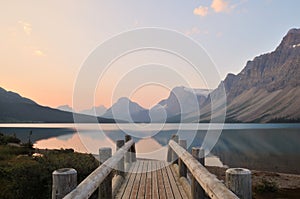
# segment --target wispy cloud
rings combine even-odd
[[[37,49],[38,50],[34,50],[33,54],[36,56],[42,57],[47,55],[41,50]]]
[[[17,22],[22,26],[23,30],[27,35],[31,35],[32,29],[32,28],[31,24],[20,20],[20,21]]]
[[[213,0],[211,6],[211,7],[216,13],[229,11],[229,3],[227,1],[223,0]]]
[[[195,8],[193,12],[195,15],[206,16],[208,14],[208,10],[209,8],[204,6],[200,6],[196,8]]]
[[[193,27],[189,30],[185,31],[185,34],[188,36],[196,35],[201,34],[208,34],[208,31],[206,30],[201,30],[197,27],[195,26]]]

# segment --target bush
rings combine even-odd
[[[44,150],[41,152],[44,156],[40,157],[34,157],[26,155],[30,149],[21,147],[0,146],[0,198],[24,199],[39,198],[51,198],[52,174],[55,169],[70,167],[76,169],[78,176],[78,182],[82,181],[86,177],[94,170],[98,167],[98,161],[90,154],[75,153],[71,150],[56,150],[50,151]],[[3,157],[1,162],[1,153]],[[8,155],[4,157],[4,154],[10,154]]]
[[[259,184],[255,187],[255,190],[260,193],[275,192],[279,191],[278,190],[278,186],[275,182],[267,180],[268,179],[263,178]]]
[[[19,144],[21,142],[17,137],[9,135],[5,135],[1,133],[0,134],[0,145],[5,145],[9,143],[14,143]]]

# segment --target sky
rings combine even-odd
[[[215,64],[220,74],[220,79],[216,78],[213,88],[217,87],[220,80],[225,78],[227,73],[237,73],[242,70],[248,60],[252,60],[255,56],[273,51],[290,28],[300,28],[300,0],[190,0],[140,1],[136,0],[126,1],[73,1],[69,0],[61,1],[18,1],[0,1],[0,87],[16,92],[37,102],[42,105],[54,107],[66,104],[72,106],[72,99],[75,82],[83,64],[89,56],[101,43],[122,32],[145,27],[156,27],[174,30],[192,38],[202,46]],[[175,73],[168,85],[154,84],[136,85],[131,91],[114,94],[113,85],[114,75],[123,76],[120,68],[130,57],[112,66],[113,70],[100,80],[95,95],[94,105],[104,105],[108,107],[120,97],[128,97],[148,108],[167,96],[171,87],[180,86],[184,83],[178,81]],[[202,81],[193,80],[193,74],[188,74],[191,80],[190,86],[196,88],[206,87]],[[131,59],[131,64],[143,64],[135,59],[145,60],[137,52]],[[157,55],[153,52],[149,52],[147,56],[154,59],[156,64],[161,55]],[[126,90],[128,84],[124,82],[117,87],[121,91]],[[179,68],[185,65],[175,59],[167,64],[177,63]],[[161,77],[169,76],[169,72],[161,73]],[[144,78],[141,74],[131,78]],[[88,108],[83,103],[80,109]]]

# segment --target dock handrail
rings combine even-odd
[[[238,199],[238,197],[231,191],[219,180],[212,174],[203,166],[202,166],[198,160],[193,157],[190,153],[173,140],[169,140],[169,145],[173,152],[177,154],[178,158],[183,161],[183,162],[192,175],[202,188],[210,198],[223,199]]]
[[[134,141],[130,139],[131,140],[126,140],[127,142],[118,150],[117,150],[115,154],[104,162],[87,177],[74,189],[63,198],[66,199],[79,199],[88,198],[97,190],[99,186],[111,173],[114,168],[118,167],[119,162],[123,160],[128,155],[128,151],[132,151],[132,153],[136,153],[132,150],[134,146]],[[134,156],[133,161],[135,161],[135,157]]]

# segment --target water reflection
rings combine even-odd
[[[300,173],[300,147],[299,143],[300,137],[300,124],[269,124],[265,125],[259,124],[230,124],[226,125],[218,141],[206,161],[206,164],[220,166],[228,165],[230,167],[244,167],[252,169],[274,171],[281,172]],[[111,147],[115,152],[115,142],[120,139],[124,139],[125,133],[118,129],[117,125],[102,125],[103,133],[98,133],[99,126],[95,124],[88,124],[80,125],[79,130],[79,135],[73,124],[66,125],[67,129],[62,127],[66,124],[59,124],[46,126],[32,125],[23,127],[20,126],[16,127],[12,125],[12,127],[0,125],[0,132],[8,134],[15,134],[24,142],[28,141],[29,131],[33,132],[31,139],[35,143],[34,147],[51,149],[72,148],[79,152],[85,152],[97,154],[100,147]],[[146,130],[142,132],[144,136],[132,137],[136,143],[137,156],[141,158],[145,158],[165,160],[168,142],[173,133],[178,133],[181,139],[186,139],[190,150],[194,146],[204,146],[203,141],[207,132],[205,129],[208,125],[200,125],[196,128],[195,124],[184,124],[179,131],[179,124],[168,124],[160,131],[154,135],[152,133],[156,131],[155,126],[148,126]],[[141,133],[141,129],[130,127],[130,124],[123,124],[122,129],[129,130],[136,133]],[[218,128],[218,125],[214,125],[213,128]]]

